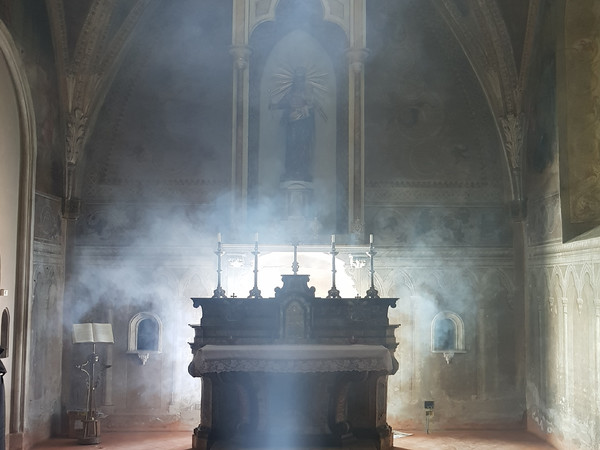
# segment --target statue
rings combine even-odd
[[[285,171],[281,178],[282,181],[312,181],[312,170],[315,134],[315,110],[326,122],[327,118],[318,99],[318,92],[325,92],[326,88],[322,82],[324,74],[319,75],[302,67],[298,67],[292,72],[284,71],[276,75],[280,85],[271,95],[269,109],[279,109],[283,110],[281,122],[285,129]],[[280,96],[279,100],[275,99]]]

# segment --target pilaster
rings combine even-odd
[[[364,232],[364,184],[365,172],[364,167],[365,159],[364,136],[364,63],[369,53],[366,47],[366,2],[362,0],[357,0],[352,3],[350,18],[350,41],[351,45],[347,52],[349,71],[349,92],[348,96],[349,118],[348,154],[349,162],[349,184],[348,188],[349,198],[349,232],[361,236]]]

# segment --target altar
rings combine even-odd
[[[394,332],[398,325],[389,325],[387,313],[389,307],[395,307],[397,298],[318,298],[308,284],[309,276],[295,274],[282,276],[283,286],[276,289],[274,298],[193,298],[194,307],[201,307],[203,313],[200,325],[192,325],[196,336],[191,344],[193,359],[189,366],[189,374],[202,378],[201,420],[193,435],[193,449],[325,449],[344,448],[378,450],[392,450],[392,431],[386,420],[387,396],[387,377],[397,371],[399,365],[393,354],[397,345]]]

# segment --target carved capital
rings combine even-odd
[[[249,46],[241,45],[230,46],[230,54],[232,55],[236,68],[240,71],[245,70],[248,66],[249,62],[249,58],[252,52],[252,50]]]
[[[523,136],[524,132],[523,121],[523,113],[516,114],[510,113],[500,119],[504,135],[504,143],[508,161],[511,169],[521,168],[521,158],[523,143]]]
[[[367,48],[359,48],[357,49],[349,49],[347,52],[347,56],[349,65],[353,72],[357,74],[363,71],[364,67],[364,63],[366,60],[370,52]]]

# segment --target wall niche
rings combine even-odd
[[[453,312],[448,311],[444,311],[437,314],[434,318],[431,325],[431,353],[441,353],[444,357],[448,365],[457,353],[466,353],[464,333],[464,322],[460,316]]]
[[[137,355],[142,365],[146,364],[151,354],[158,354],[162,353],[162,336],[163,328],[162,323],[158,315],[150,312],[139,312],[131,318],[129,323],[128,344],[128,354]]]

